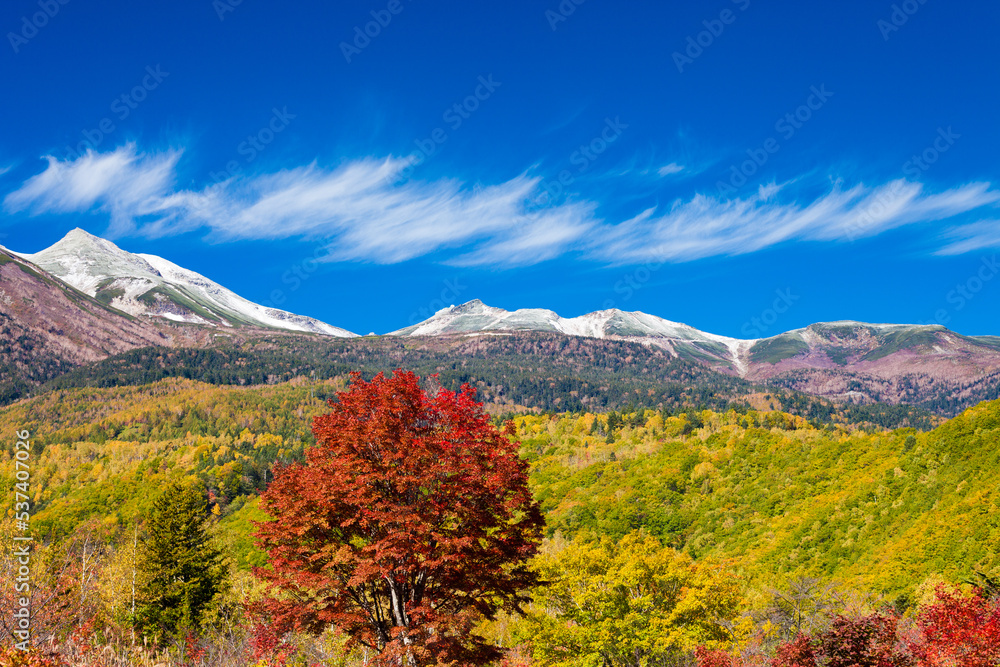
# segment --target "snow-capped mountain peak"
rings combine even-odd
[[[37,253],[17,253],[70,285],[108,305],[133,315],[155,316],[177,322],[223,327],[248,326],[307,332],[340,337],[352,337],[356,334],[311,318],[253,303],[202,275],[155,255],[130,253],[107,241],[78,228],[71,231],[54,245]]]
[[[15,253],[40,266],[78,289],[92,295],[97,291],[99,283],[108,277],[126,276],[156,282],[160,277],[157,271],[139,256],[122,250],[113,243],[93,235],[79,228],[75,228],[55,244],[38,253]]]
[[[671,321],[641,312],[629,312],[616,309],[596,311],[572,318],[563,318],[553,311],[539,308],[529,308],[510,311],[489,306],[476,299],[463,304],[443,309],[427,320],[393,332],[387,335],[406,336],[436,335],[450,333],[520,330],[552,331],[573,335],[597,338],[618,337],[664,337],[717,342],[721,343],[738,340],[700,331],[688,325]]]
[[[516,331],[558,332],[568,335],[595,338],[640,339],[645,342],[665,348],[677,356],[693,359],[708,360],[727,366],[738,372],[746,367],[745,355],[754,342],[720,336],[700,331],[688,325],[671,321],[641,312],[628,312],[617,309],[602,310],[571,318],[563,318],[551,310],[534,308],[509,311],[489,306],[477,299],[461,305],[443,309],[427,320],[393,332],[387,335],[402,336],[432,336],[450,334]]]

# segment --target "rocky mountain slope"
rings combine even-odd
[[[0,400],[7,401],[22,394],[33,386],[85,363],[95,361],[132,349],[153,345],[170,347],[203,345],[209,343],[210,333],[193,329],[151,324],[111,308],[47,274],[44,270],[0,247]]]
[[[960,335],[941,326],[874,325],[856,322],[836,322],[814,325],[757,342],[750,350],[747,379],[765,382],[839,400],[856,402],[879,401],[920,405],[943,414],[952,414],[973,402],[998,397],[1000,386],[1000,337],[986,336],[972,337]]]
[[[783,388],[844,403],[909,404],[950,416],[975,403],[1000,396],[1000,337],[965,337],[941,326],[823,322],[768,338],[745,340],[716,335],[646,313],[605,310],[567,319],[548,309],[502,310],[475,300],[441,310],[427,320],[380,337],[389,347],[433,352],[434,362],[425,372],[464,369],[484,349],[492,352],[474,361],[476,378],[503,387],[515,374],[523,387],[534,369],[550,368],[544,357],[584,349],[568,376],[563,370],[548,373],[547,388],[521,392],[515,403],[535,395],[555,402],[551,387],[574,386],[560,401],[591,405],[617,405],[619,401],[598,396],[614,384],[586,375],[580,363],[600,364],[620,378],[646,376],[630,390],[636,403],[668,404],[674,401],[648,382],[674,382],[668,359],[713,371],[693,383],[704,401],[704,386],[726,387],[727,399],[750,388]],[[219,377],[240,376],[240,382],[267,382],[295,371],[297,358],[278,353],[290,345],[313,349],[322,356],[331,347],[318,341],[343,341],[337,360],[347,369],[370,367],[372,350],[352,333],[320,321],[252,303],[208,279],[160,257],[128,253],[112,243],[77,229],[48,249],[34,254],[3,252],[0,313],[3,317],[0,398],[8,401],[35,385],[80,366],[140,348],[238,346],[274,332],[268,352],[256,347],[245,362],[256,370],[251,376],[227,370]],[[156,377],[173,373],[140,367],[129,376]],[[566,344],[590,339],[631,344],[604,346]],[[93,371],[104,383],[115,381],[106,366]],[[72,384],[87,384],[86,368],[75,372]],[[280,336],[307,334],[304,341],[282,342]],[[734,393],[725,378],[741,380],[742,388]],[[399,356],[399,363],[416,363],[410,354]],[[184,377],[202,377],[201,371],[187,369]],[[502,337],[513,337],[509,344],[499,344]]]
[[[474,301],[442,310],[424,322],[388,334],[395,336],[465,336],[516,331],[537,331],[607,339],[628,340],[663,349],[675,357],[705,365],[759,384],[775,385],[844,402],[869,403],[873,402],[906,403],[927,407],[943,414],[952,414],[973,402],[997,397],[1000,392],[1000,336],[964,337],[939,325],[871,324],[851,321],[820,323],[765,339],[740,340],[702,332],[690,326],[639,312],[601,311],[566,319],[549,310],[525,309],[510,312]]]
[[[203,276],[155,255],[128,253],[111,242],[92,235],[81,229],[74,229],[54,245],[37,253],[18,253],[21,257],[32,262],[77,289],[116,309],[135,316],[151,316],[178,322],[226,328],[246,326],[312,333],[341,337],[351,337],[356,334],[315,319],[255,304]]]
[[[525,331],[553,332],[574,336],[628,340],[632,339],[644,341],[663,347],[673,356],[723,367],[742,373],[747,351],[753,342],[736,339],[700,331],[688,325],[671,321],[641,312],[626,312],[615,309],[593,312],[574,318],[563,318],[551,310],[537,309],[520,309],[512,312],[488,306],[477,299],[455,307],[443,309],[424,322],[386,334],[392,336],[431,336],[480,332]]]
[[[6,403],[28,394],[40,384],[86,365],[139,348],[204,348],[224,344],[238,344],[269,333],[314,334],[329,338],[354,337],[350,332],[310,318],[254,304],[202,276],[153,255],[137,255],[123,251],[112,243],[75,229],[53,246],[36,254],[16,253],[0,245],[0,403]]]

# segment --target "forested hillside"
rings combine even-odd
[[[661,349],[634,342],[570,337],[521,331],[516,334],[457,339],[418,339],[370,338],[343,340],[298,336],[278,336],[204,349],[145,348],[124,353],[78,369],[47,384],[43,389],[142,385],[169,377],[187,378],[220,385],[270,385],[302,376],[317,380],[344,377],[354,369],[368,376],[400,367],[411,368],[424,376],[436,375],[441,385],[454,391],[467,382],[476,388],[482,401],[495,413],[622,410],[651,409],[676,413],[692,409],[782,409],[820,423],[844,422],[882,427],[910,426],[926,430],[941,420],[926,410],[908,405],[868,404],[839,404],[782,388],[773,390],[673,357]]]
[[[841,579],[883,591],[904,592],[931,572],[968,573],[973,566],[993,567],[992,544],[999,536],[990,477],[1000,470],[1000,402],[984,404],[926,434],[910,429],[877,432],[859,431],[847,425],[816,428],[804,418],[777,411],[583,413],[519,416],[514,419],[524,455],[532,464],[532,485],[548,516],[548,533],[622,535],[640,527],[693,556],[741,557],[758,577],[806,574]],[[157,490],[171,479],[194,477],[206,487],[223,522],[264,487],[273,462],[295,460],[312,441],[311,419],[328,408],[322,398],[345,386],[344,379],[239,388],[214,386],[188,380],[170,379],[140,387],[59,390],[1,409],[0,424],[7,430],[28,429],[33,437],[35,525],[46,533],[67,534],[91,516],[123,527],[144,514]],[[11,443],[6,444],[0,479],[6,487],[14,483]]]
[[[518,417],[524,455],[532,462],[532,485],[546,512],[549,533],[605,535],[619,538],[640,527],[696,558],[737,559],[756,580],[773,582],[803,576],[834,579],[892,596],[910,594],[928,575],[942,574],[954,579],[972,576],[975,569],[993,571],[1000,566],[995,547],[1000,541],[999,494],[992,480],[1000,466],[1000,401],[976,407],[927,434],[908,429],[876,433],[814,428],[800,418],[778,412],[745,414],[704,412],[666,418],[647,412],[644,419],[625,416],[626,424],[609,428],[605,416]]]
[[[300,375],[330,378],[358,369],[367,375],[400,367],[412,368],[423,375],[438,374],[443,385],[453,389],[468,381],[479,389],[483,401],[516,409],[534,408],[564,410],[620,408],[633,404],[678,406],[692,404],[719,408],[749,389],[749,383],[673,357],[667,353],[635,343],[529,333],[507,336],[485,336],[458,340],[373,338],[344,340],[299,336],[276,336],[236,345],[223,345],[208,349],[170,350],[155,348],[131,351],[78,370],[50,383],[49,388],[143,384],[165,377],[187,377],[217,384],[264,384],[288,380]]]
[[[209,489],[220,514],[228,514],[265,486],[267,473],[275,462],[301,458],[303,447],[312,442],[311,421],[327,407],[314,393],[333,392],[344,383],[332,381],[307,387],[301,382],[249,389],[218,387],[188,380],[170,379],[141,387],[57,391],[7,407],[0,412],[0,422],[6,430],[24,429],[32,433],[34,459],[32,482],[35,523],[44,533],[67,534],[87,518],[98,517],[108,526],[125,525],[144,515],[156,493],[169,479],[194,477]],[[14,484],[13,444],[5,443],[0,478],[6,487]]]
[[[770,608],[773,591],[805,586],[820,630],[840,597],[816,607],[835,586],[870,611],[890,602],[901,611],[926,598],[929,585],[994,576],[1000,567],[994,548],[1000,538],[995,478],[1000,467],[1000,402],[982,404],[932,430],[861,428],[843,421],[821,425],[789,412],[745,407],[739,411],[645,409],[494,416],[494,424],[511,416],[521,453],[530,466],[530,485],[548,524],[538,568],[560,578],[597,568],[566,594],[585,594],[607,566],[625,580],[632,576],[628,562],[641,562],[693,588],[683,605],[697,611],[698,623],[673,616],[662,632],[672,635],[670,651],[691,651],[695,646],[741,651],[763,636],[773,643],[795,636],[788,627],[772,635],[757,619]],[[168,492],[192,511],[204,502],[210,539],[229,574],[203,621],[202,645],[244,653],[264,636],[236,619],[263,590],[251,569],[267,562],[253,538],[254,522],[268,518],[259,507],[259,495],[274,478],[277,464],[299,461],[314,442],[312,418],[331,410],[325,400],[347,387],[345,377],[322,380],[297,379],[269,386],[220,386],[175,377],[132,387],[59,389],[0,409],[1,428],[30,433],[31,529],[40,545],[35,557],[36,588],[60,604],[44,606],[38,621],[57,635],[83,623],[105,628],[100,642],[120,642],[121,655],[150,656],[121,638],[144,617],[128,609],[151,589],[141,555],[158,533],[150,517],[169,518]],[[526,621],[504,617],[483,630],[502,646],[534,647],[536,657],[563,641],[552,627],[559,601],[533,608]],[[296,634],[294,652],[340,660],[336,635],[325,645]],[[0,480],[5,488],[19,488],[14,445],[6,442],[0,460]],[[766,394],[752,400],[770,405],[780,398]],[[7,536],[14,526],[8,519],[1,526]],[[655,632],[642,641],[661,642]]]

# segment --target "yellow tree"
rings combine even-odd
[[[535,660],[551,667],[648,667],[700,646],[718,647],[731,636],[724,626],[738,614],[741,598],[738,579],[715,567],[698,564],[684,554],[662,546],[653,536],[635,531],[618,542],[605,537],[598,542],[588,542],[580,538],[536,559],[541,578],[549,584],[540,590],[517,635],[531,645]]]
[[[141,569],[141,556],[138,529],[138,525],[133,525],[131,529],[125,532],[102,570],[98,583],[98,588],[105,612],[112,623],[119,626],[129,626],[134,623],[140,594],[146,584],[145,574]]]

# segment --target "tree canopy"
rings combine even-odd
[[[741,602],[739,580],[719,568],[693,562],[688,556],[662,545],[653,537],[638,530],[617,541],[605,537],[593,542],[581,537],[539,557],[537,565],[548,586],[543,589],[522,626],[523,639],[534,646],[533,655],[538,664],[555,667],[585,667],[595,665],[610,667],[640,667],[668,663],[700,645],[716,646],[729,637],[721,622],[733,619]]]
[[[141,566],[145,582],[144,601],[138,612],[140,624],[153,634],[172,634],[197,628],[216,595],[223,590],[225,583],[225,571],[219,551],[212,544],[205,528],[207,503],[200,488],[175,484],[169,485],[154,502],[152,511],[147,522],[147,532]]]
[[[261,506],[274,520],[258,523],[258,542],[268,554],[269,567],[257,570],[277,591],[263,606],[277,627],[319,632],[331,624],[341,629],[353,643],[374,652],[377,662],[396,665],[403,658],[411,665],[460,663],[475,664],[499,658],[501,652],[471,630],[481,618],[492,618],[499,610],[517,612],[528,599],[525,591],[538,581],[526,562],[536,552],[544,521],[528,487],[527,468],[509,434],[495,428],[467,385],[457,393],[442,389],[428,396],[415,373],[396,371],[390,379],[380,374],[368,383],[355,373],[350,388],[330,402],[331,412],[314,419],[315,446],[305,452],[305,462],[276,468],[274,482],[261,497]]]

